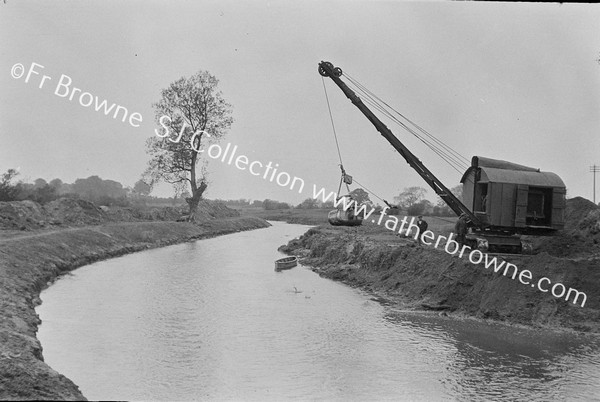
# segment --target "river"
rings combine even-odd
[[[302,265],[287,271],[274,272],[273,261],[282,256],[276,248],[305,232],[308,227],[274,222],[270,228],[234,234],[137,253],[89,265],[63,277],[42,293],[43,303],[36,309],[43,322],[38,333],[46,363],[75,382],[88,399],[101,400],[492,400],[588,400],[600,397],[600,342],[588,337],[545,332],[394,310],[375,301],[369,294],[320,277]]]

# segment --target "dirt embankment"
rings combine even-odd
[[[85,399],[74,383],[44,363],[41,346],[35,335],[40,321],[35,312],[35,306],[40,303],[39,295],[41,290],[60,275],[76,268],[96,261],[137,251],[176,243],[269,226],[266,221],[253,217],[232,217],[205,221],[199,224],[176,222],[143,222],[111,223],[93,226],[68,228],[60,230],[41,230],[33,232],[20,232],[0,239],[0,340],[0,400],[42,399],[65,400],[80,400]]]
[[[536,249],[539,254],[528,256],[498,256],[499,260],[504,260],[517,266],[520,272],[526,269],[533,273],[532,283],[546,276],[553,282],[547,287],[560,282],[568,289],[573,288],[587,295],[585,306],[581,307],[582,296],[577,304],[558,298],[512,279],[512,269],[505,278],[503,269],[496,274],[492,268],[486,269],[484,264],[473,265],[466,256],[460,258],[449,255],[441,246],[436,249],[432,246],[417,247],[412,239],[396,239],[387,243],[381,239],[374,240],[351,228],[336,229],[324,227],[311,229],[299,239],[293,240],[280,250],[304,257],[303,263],[312,266],[320,275],[371,291],[406,308],[445,311],[449,313],[542,327],[567,328],[587,332],[600,333],[600,248],[597,243],[600,232],[600,210],[594,204],[575,199],[568,202],[567,216],[570,220],[565,231],[557,237],[537,239]]]
[[[76,199],[63,197],[43,205],[28,200],[24,201],[0,202],[0,230],[23,230],[54,229],[58,228],[101,224],[111,222],[169,221],[181,220],[187,212],[187,206],[167,207],[115,207],[97,206],[91,202],[81,199]],[[235,217],[240,216],[239,212],[218,202],[202,199],[199,203],[196,214],[197,221],[208,220],[218,218]]]

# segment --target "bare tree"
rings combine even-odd
[[[145,181],[152,186],[158,180],[173,184],[177,195],[189,190],[191,195],[185,199],[190,209],[189,220],[194,221],[198,204],[208,185],[205,160],[199,171],[197,166],[205,153],[200,153],[201,141],[204,137],[210,137],[211,142],[217,142],[223,137],[232,124],[231,105],[224,100],[221,92],[217,90],[218,80],[207,71],[200,71],[190,77],[182,77],[162,91],[160,101],[154,105],[156,122],[161,125],[161,129],[156,130],[156,135],[147,140],[147,151],[151,156],[145,175]]]

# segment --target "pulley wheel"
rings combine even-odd
[[[324,62],[319,65],[319,69],[318,70],[320,75],[326,77],[330,75],[328,73],[323,66],[324,65],[328,67],[329,69],[333,69],[333,67],[332,63],[328,62]]]

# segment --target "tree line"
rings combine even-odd
[[[30,183],[18,179],[19,174],[16,169],[10,169],[0,176],[0,201],[15,201],[30,200],[44,205],[61,197],[78,198],[86,200],[98,205],[127,207],[135,204],[154,205],[172,205],[184,203],[183,199],[175,197],[171,198],[150,197],[151,186],[140,180],[132,187],[127,187],[116,181],[103,179],[96,175],[85,178],[80,178],[71,183],[66,183],[57,177],[49,182],[44,179],[39,178]]]
[[[427,190],[421,187],[406,187],[397,196],[393,197],[393,202],[388,204],[394,207],[390,214],[398,214],[402,212],[410,216],[424,215],[441,216],[455,216],[455,214],[440,197],[435,205],[425,198]],[[268,199],[262,200],[254,200],[241,198],[236,200],[215,200],[221,202],[230,207],[237,208],[262,208],[266,210],[291,209],[334,209],[334,201],[325,202],[312,198],[307,198],[295,206],[291,204]],[[367,204],[369,207],[379,209],[384,208],[379,204],[374,204],[371,200],[369,194],[361,188],[357,188],[349,193],[358,204]],[[454,195],[462,200],[462,186],[459,185],[451,189]]]

